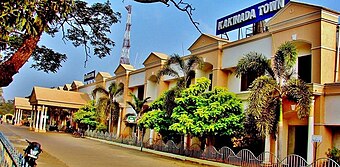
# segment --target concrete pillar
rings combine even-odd
[[[122,114],[122,108],[120,108],[119,113],[118,123],[117,128],[117,138],[119,138],[121,129],[121,122],[122,118],[121,120]]]
[[[39,127],[40,115],[40,111],[36,105],[36,112],[35,127],[35,132],[38,132],[39,131]]]
[[[43,105],[41,109],[40,117],[39,122],[39,132],[42,132],[43,130],[42,131],[43,127],[42,129],[43,124],[44,114],[45,106]]]
[[[19,110],[18,112],[19,109],[15,109],[14,112],[15,110],[14,119],[15,120],[11,120],[15,122],[14,123],[16,126],[18,123],[17,122],[18,118],[18,114]]]
[[[153,144],[154,130],[155,129],[150,129],[150,135],[149,140],[150,138],[149,142],[151,146]]]
[[[187,149],[188,145],[187,146],[188,142],[187,144],[188,137],[187,133],[185,136],[184,134],[184,142],[183,140],[184,144],[184,149]]]
[[[29,124],[29,129],[32,130],[33,130],[33,114],[34,106],[32,106],[32,108],[30,118],[31,118],[29,122],[30,126]]]
[[[46,127],[47,113],[48,107],[45,107],[44,111],[43,124],[42,131],[45,132],[46,132]]]
[[[265,154],[264,163],[269,163],[270,161],[270,155],[271,141],[270,142],[271,137],[269,133],[267,133],[265,139],[265,150],[264,148]]]
[[[19,114],[18,124],[21,125],[22,116],[23,114],[23,110],[21,108]]]
[[[308,132],[307,149],[307,163],[310,164],[313,162],[314,156],[313,158],[314,153],[314,149],[312,139],[313,134],[314,136],[314,106],[315,100],[313,95],[312,100],[311,104],[308,122]]]
[[[37,111],[37,106],[36,105],[32,108],[34,108],[33,113],[33,125],[32,123],[33,127],[33,129],[34,131],[36,127],[36,123]]]

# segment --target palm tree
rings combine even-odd
[[[282,99],[287,99],[295,102],[297,105],[296,111],[299,119],[304,118],[308,116],[312,94],[305,83],[301,80],[293,77],[294,71],[293,67],[296,63],[297,57],[297,48],[290,42],[286,42],[279,47],[271,64],[271,60],[267,60],[262,54],[251,52],[244,57],[238,62],[235,75],[239,77],[243,75],[247,76],[252,75],[258,76],[252,83],[249,89],[250,93],[248,100],[250,102],[246,112],[248,122],[253,120],[259,135],[268,137],[269,134],[276,134],[278,128],[278,139],[279,141],[278,154],[282,148],[283,137],[282,133],[283,123]]]
[[[132,96],[134,102],[128,101],[127,102],[135,111],[137,115],[137,121],[139,117],[140,119],[140,117],[146,110],[147,109],[143,108],[148,101],[151,97],[148,97],[142,100],[138,98],[135,94],[130,93],[130,96]]]
[[[158,71],[157,78],[158,82],[162,76],[167,75],[177,78],[177,87],[171,89],[167,92],[165,97],[164,98],[164,107],[166,111],[166,115],[167,117],[171,117],[174,108],[177,106],[175,102],[175,98],[179,96],[181,90],[189,87],[191,83],[191,78],[192,80],[195,76],[195,68],[199,68],[200,70],[203,66],[203,62],[204,63],[202,59],[196,55],[190,55],[187,60],[184,59],[177,54],[174,54],[168,59],[166,63],[163,67],[159,72]],[[184,148],[184,136],[181,136],[181,139],[182,143],[181,147]],[[177,66],[178,64],[178,68],[174,68]],[[183,76],[180,75],[182,74]]]
[[[147,111],[147,108],[144,107],[145,105],[151,97],[148,97],[142,100],[138,98],[135,94],[130,93],[130,96],[132,96],[134,102],[128,101],[127,102],[135,111],[137,115],[137,117],[136,121],[138,121],[141,117],[142,114]],[[138,139],[139,137],[139,132],[140,127],[138,125]],[[142,137],[143,135],[144,137],[144,129],[142,132]],[[143,137],[141,139],[142,141]]]
[[[117,102],[117,97],[118,97],[123,94],[124,89],[123,87],[116,84],[116,82],[112,82],[107,91],[105,88],[100,86],[95,88],[92,93],[94,97],[96,96],[97,92],[104,94],[99,98],[98,103],[98,109],[99,113],[103,113],[99,115],[99,121],[102,125],[106,125],[106,118],[109,117],[109,132],[111,132],[111,125],[113,126],[117,121],[119,117],[119,112],[120,108],[119,106],[119,102]]]
[[[200,70],[203,66],[203,60],[199,57],[196,55],[190,55],[188,59],[186,61],[181,57],[177,54],[173,54],[167,61],[163,67],[157,74],[157,80],[159,81],[162,76],[168,75],[177,78],[177,87],[174,88],[170,90],[169,91],[164,99],[165,101],[165,107],[168,116],[171,116],[172,111],[174,107],[176,107],[175,103],[174,102],[176,95],[178,95],[179,90],[183,89],[187,87],[191,84],[191,78],[192,80],[195,76],[195,69],[197,66]],[[175,69],[177,64],[179,68]],[[182,74],[183,76],[180,75]]]

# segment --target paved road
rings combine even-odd
[[[167,158],[161,156],[124,148],[82,138],[75,138],[68,134],[55,132],[39,133],[29,131],[27,127],[23,127],[3,124],[0,127],[0,131],[4,133],[17,149],[21,151],[27,146],[25,139],[29,139],[31,141],[38,141],[42,146],[43,151],[38,160],[38,166],[41,167],[115,167],[153,167],[151,166],[160,167],[199,167],[203,165]]]

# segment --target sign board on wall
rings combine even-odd
[[[320,135],[312,135],[312,142],[314,142],[318,143],[322,142],[322,136]]]
[[[289,0],[267,0],[260,3],[247,8],[232,14],[224,17],[217,20],[216,33],[216,35],[222,34],[235,29],[243,27],[247,25],[255,23],[264,20],[273,16],[289,2]]]
[[[84,82],[85,82],[95,79],[95,71],[96,70],[92,71],[86,74],[84,74]]]

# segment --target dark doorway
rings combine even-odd
[[[298,74],[300,79],[307,83],[310,83],[311,81],[311,69],[312,69],[311,65],[312,61],[311,59],[311,55],[308,55],[304,56],[298,57]]]
[[[295,143],[294,154],[300,155],[302,157],[306,159],[307,157],[307,149],[308,131],[308,127],[306,126],[295,126]]]

